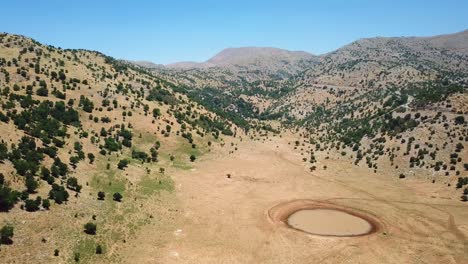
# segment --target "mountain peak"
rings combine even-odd
[[[219,66],[239,65],[256,63],[261,60],[294,60],[309,59],[315,56],[311,54],[303,51],[291,51],[277,48],[267,47],[241,47],[237,48],[228,48],[223,50],[207,61],[207,63],[213,64]]]
[[[206,61],[201,63],[191,62],[179,62],[167,65],[165,67],[182,69],[197,68],[226,67],[252,67],[265,69],[268,68],[277,68],[292,64],[296,64],[304,60],[313,60],[317,57],[304,51],[292,51],[270,47],[230,47],[221,51],[211,58]]]

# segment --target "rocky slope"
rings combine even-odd
[[[377,173],[382,168],[394,171],[395,175],[402,177],[426,174],[431,181],[433,176],[448,176],[448,184],[457,185],[458,177],[468,177],[467,156],[465,146],[467,141],[468,99],[467,95],[468,79],[468,30],[459,33],[430,37],[410,37],[361,39],[330,53],[308,59],[291,73],[275,75],[274,70],[278,65],[276,60],[272,63],[270,53],[256,64],[259,73],[253,74],[248,71],[231,71],[234,63],[239,67],[252,67],[252,52],[239,53],[242,49],[227,52],[210,60],[219,65],[212,68],[186,68],[182,71],[169,69],[157,71],[158,76],[168,76],[178,83],[181,91],[208,104],[213,104],[236,117],[258,122],[268,129],[268,124],[275,124],[279,120],[283,126],[273,126],[272,130],[283,130],[284,126],[302,131],[304,141],[297,141],[298,147],[307,146],[310,157],[304,159],[311,163],[311,170],[318,169],[316,156],[334,156],[337,152],[340,159],[348,159],[357,166],[366,166]]]
[[[415,82],[433,80],[443,75],[453,81],[458,80],[466,81],[468,73],[468,30],[459,33],[432,37],[373,38],[358,40],[335,51],[321,56],[320,61],[314,68],[308,69],[303,78],[306,84],[315,83],[361,87],[381,87],[387,85],[403,85]]]
[[[236,134],[236,126],[183,95],[173,90],[174,85],[139,68],[96,52],[81,50],[66,50],[43,45],[27,37],[0,33],[0,226],[14,226],[14,246],[0,250],[2,262],[40,263],[63,262],[79,259],[85,263],[94,256],[98,246],[110,251],[104,258],[110,263],[119,258],[117,249],[123,245],[126,238],[148,223],[161,223],[145,213],[145,206],[160,207],[165,201],[152,199],[152,194],[167,194],[169,200],[174,187],[170,175],[174,170],[186,170],[205,153],[223,143],[223,136]],[[163,214],[167,213],[167,207],[161,210],[152,208]],[[0,244],[10,242],[6,238]]]

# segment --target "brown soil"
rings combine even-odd
[[[468,263],[468,211],[465,204],[452,195],[454,187],[443,187],[408,177],[404,182],[384,168],[377,173],[355,166],[347,161],[331,158],[317,165],[317,171],[310,173],[308,164],[303,162],[300,150],[294,150],[293,138],[269,138],[264,142],[244,139],[238,146],[239,150],[231,154],[227,143],[224,149],[212,152],[198,161],[193,170],[171,174],[175,181],[177,200],[181,203],[169,224],[173,231],[163,234],[159,228],[146,228],[137,234],[122,252],[126,263],[267,263],[272,264],[293,263]],[[275,221],[271,219],[284,220],[292,212],[302,207],[297,205],[293,210],[269,210],[289,201],[307,206],[311,204],[341,209],[373,222],[376,228],[373,234],[355,237],[316,236],[286,228],[284,221]],[[327,170],[320,169],[325,165],[329,166]]]
[[[329,209],[308,209],[304,210],[301,210],[294,213],[288,218],[288,225],[292,228],[298,229],[311,234],[327,236],[358,236],[368,234],[372,227],[370,223],[363,219],[339,210]]]
[[[370,216],[352,209],[337,205],[329,202],[325,202],[301,199],[282,203],[275,206],[268,211],[268,216],[272,223],[282,226],[286,226],[295,230],[315,235],[326,236],[347,237],[368,235],[382,230],[382,226],[376,218]],[[291,216],[298,212],[306,210],[331,210],[341,212],[355,217],[355,218],[364,220],[366,222],[356,222],[351,219],[332,219],[326,215],[322,215],[323,219],[307,219],[307,223],[302,223],[316,231],[307,231],[290,223]],[[319,228],[313,228],[314,223],[316,225],[323,225]],[[346,230],[355,227],[356,231]],[[344,234],[340,234],[340,232],[345,232]],[[328,222],[328,225],[323,224]]]

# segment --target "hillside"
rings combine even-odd
[[[416,82],[433,80],[443,75],[451,80],[466,81],[468,73],[467,68],[468,30],[458,33],[432,37],[373,38],[358,40],[335,51],[320,57],[320,63],[314,68],[307,70],[304,77],[305,83],[317,83],[333,85],[340,85],[358,87],[382,87],[386,85],[403,85]]]
[[[311,253],[330,263],[350,262],[359,263],[363,257],[377,263],[389,255],[400,263],[410,263],[416,259],[431,263],[449,259],[462,264],[467,258],[466,202],[468,198],[468,113],[467,32],[433,37],[377,38],[359,40],[333,52],[320,56],[271,48],[229,48],[202,64],[184,63],[168,67],[144,61],[134,62],[118,60],[95,51],[63,49],[45,45],[24,36],[0,33],[0,230],[0,259],[6,263],[221,263],[303,263],[309,261]],[[364,236],[350,238],[317,236],[293,230],[270,214],[271,209],[290,200],[302,202],[318,201],[334,208],[343,208],[352,213],[367,215],[375,220],[375,229]],[[14,228],[14,236],[3,236],[10,226]],[[373,249],[354,255],[355,250],[366,247]]]
[[[380,89],[388,87],[403,87],[410,84],[435,81],[447,83],[457,83],[466,87],[468,75],[466,48],[468,44],[467,30],[459,33],[430,37],[369,38],[356,41],[333,52],[319,56],[314,56],[301,52],[293,52],[268,48],[247,48],[227,49],[202,64],[182,63],[183,67],[168,68],[152,70],[156,75],[170,80],[191,93],[204,92],[200,88],[214,89],[222,101],[227,100],[238,101],[229,108],[238,112],[246,106],[254,112],[261,113],[265,116],[278,115],[279,109],[285,109],[291,104],[294,118],[303,117],[309,113],[315,103],[335,97],[321,87],[335,87],[346,90]],[[228,111],[228,106],[222,105],[223,109]]]
[[[327,154],[321,158],[329,158],[333,151],[358,166],[364,166],[377,173],[382,167],[404,177],[410,172],[414,175],[449,176],[449,184],[454,186],[460,176],[467,177],[466,155],[468,100],[467,96],[468,78],[467,64],[468,30],[459,33],[430,37],[410,37],[361,39],[330,53],[316,57],[295,74],[266,78],[260,76],[275,75],[265,65],[263,73],[253,75],[239,71],[234,73],[230,70],[231,64],[246,62],[245,55],[238,50],[229,50],[209,60],[220,65],[227,61],[226,66],[219,66],[216,71],[201,68],[178,71],[167,70],[157,71],[158,75],[173,78],[183,92],[192,98],[213,98],[204,104],[213,104],[238,117],[258,121],[265,128],[280,121],[284,126],[273,126],[272,131],[282,130],[287,127],[303,131],[304,142],[298,141],[300,145],[309,145],[307,152],[311,156],[304,159],[311,162],[311,170],[318,169],[316,155]],[[263,63],[268,64],[270,60],[264,59]]]
[[[0,250],[2,261],[34,262],[67,261],[77,257],[86,262],[95,253],[88,248],[99,246],[111,252],[107,256],[109,262],[119,259],[118,248],[122,246],[126,238],[143,226],[154,222],[152,215],[142,213],[141,208],[158,208],[174,197],[170,195],[174,188],[170,174],[175,171],[191,169],[194,163],[212,149],[223,146],[223,136],[235,134],[237,128],[228,121],[207,110],[202,106],[171,89],[174,85],[145,71],[97,52],[82,50],[67,50],[43,45],[26,37],[1,33],[0,38],[0,120],[1,141],[0,146],[0,216],[3,224],[8,223],[15,227],[15,246],[10,251]],[[83,234],[83,225],[88,222],[98,226],[98,236],[90,236],[86,234],[96,232],[88,230]],[[164,195],[157,202],[152,193]],[[35,255],[32,260],[28,257],[31,252]],[[160,214],[168,214],[164,208]],[[39,250],[48,254],[38,254]],[[58,256],[52,255],[55,249]]]

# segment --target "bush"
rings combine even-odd
[[[455,119],[455,124],[457,125],[461,125],[465,123],[465,119],[464,116],[457,116]]]
[[[105,193],[101,191],[99,191],[98,194],[98,200],[104,200],[105,198]]]
[[[140,151],[133,150],[132,153],[132,158],[135,159],[143,161],[143,162],[147,160],[148,158],[148,154],[144,152]]]
[[[5,212],[10,210],[15,204],[18,200],[20,193],[16,191],[12,191],[9,187],[4,185],[0,185],[0,211],[1,211]]]
[[[54,183],[52,184],[52,188],[49,193],[49,198],[54,200],[57,204],[60,204],[68,200],[69,195],[67,191],[66,191],[64,187]]]
[[[116,192],[118,193],[114,193],[113,196],[113,200],[118,202],[122,202],[121,201],[123,197],[120,193]]]
[[[462,195],[461,198],[462,201],[464,202],[468,201],[468,195]]]
[[[120,160],[118,164],[118,169],[124,170],[128,165],[129,163],[129,161],[125,159],[121,160]]]
[[[96,250],[96,254],[102,254],[103,250],[102,251],[102,246],[101,245],[97,245]]]
[[[31,176],[29,176],[28,178],[27,176],[25,183],[27,190],[28,193],[34,193],[38,186],[38,184],[36,180]]]
[[[13,243],[12,238],[14,235],[14,227],[9,225],[4,225],[0,230],[0,244],[11,244]]]
[[[107,139],[106,137],[104,144],[104,148],[108,149],[110,152],[115,151],[117,151],[121,149],[121,145],[113,138],[109,137]]]
[[[159,108],[155,108],[154,110],[153,108],[153,117],[156,118],[160,117],[161,116],[161,112]]]
[[[77,192],[80,192],[82,188],[82,186],[78,184],[78,181],[76,177],[71,177],[67,179],[67,188],[73,190]]]
[[[50,200],[48,199],[44,199],[42,202],[42,207],[47,210],[50,208]]]
[[[29,199],[25,200],[25,207],[26,211],[31,212],[33,212],[39,210],[39,206],[41,205],[41,198],[39,197],[35,200],[33,200]]]
[[[39,96],[47,97],[48,95],[48,89],[45,87],[41,87],[37,90],[36,94]]]
[[[190,154],[190,161],[193,162],[196,160],[196,156],[192,154],[191,156]]]
[[[93,163],[95,159],[95,155],[92,153],[88,153],[87,156],[89,160],[90,164],[92,164]]]
[[[80,97],[79,106],[81,106],[85,112],[89,113],[93,113],[92,112],[94,108],[94,105],[92,101],[87,98],[85,98],[82,94]]]
[[[79,262],[80,258],[80,253],[74,253],[74,258],[75,262]]]
[[[84,225],[84,232],[87,234],[91,235],[95,235],[97,230],[97,228],[96,224],[89,222]]]

